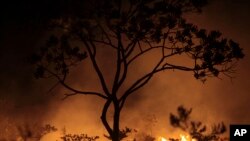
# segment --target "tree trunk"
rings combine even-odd
[[[107,100],[103,108],[101,119],[103,124],[108,132],[109,136],[112,141],[119,141],[121,140],[120,133],[119,122],[120,124],[120,111],[121,111],[119,107],[119,102],[117,100],[113,101],[109,99],[110,100]],[[113,128],[112,130],[108,122],[106,117],[107,115],[108,109],[110,108],[110,104],[113,103],[114,107],[113,124]]]
[[[121,137],[120,139],[120,130],[119,126],[120,120],[120,111],[119,104],[118,102],[114,102],[114,110],[113,125],[113,130],[112,141],[120,141]]]
[[[108,109],[110,106],[111,102],[110,98],[109,100],[107,100],[103,108],[101,118],[102,122],[104,126],[108,132],[108,135],[109,133],[110,137],[113,137],[111,136],[113,133],[113,131],[110,126],[107,120],[107,116],[106,118],[108,110]]]

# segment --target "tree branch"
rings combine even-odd
[[[74,88],[73,88],[67,84],[65,82],[65,77],[63,80],[56,74],[49,70],[50,69],[45,68],[46,71],[52,75],[57,78],[59,83],[69,90],[77,94],[91,95],[95,95],[105,99],[109,98],[107,97],[102,94],[98,92],[88,91],[81,91]]]
[[[150,46],[150,47],[144,50],[137,54],[128,61],[128,64],[132,63],[134,61],[139,57],[145,54],[146,53],[150,52],[152,50],[161,48],[164,49],[171,49],[166,47],[162,46]],[[172,56],[181,52],[174,52],[169,55],[165,56],[162,57],[166,57],[164,58]],[[174,48],[170,48],[172,49]]]
[[[121,102],[120,107],[121,110],[126,100],[129,95],[137,90],[142,87],[149,82],[149,81],[153,76],[155,74],[162,71],[170,69],[176,69],[184,71],[194,71],[194,68],[191,68],[183,66],[173,65],[168,63],[164,63],[164,64],[160,69],[159,66],[161,66],[164,60],[164,59],[179,53],[180,52],[174,52],[176,53],[172,53],[161,58],[161,59],[153,69],[150,73],[145,74],[144,76],[140,78],[134,83],[132,85],[123,95],[119,100]]]
[[[79,94],[75,92],[73,93],[71,93],[67,94],[69,93],[63,94],[66,96],[61,99],[64,100],[69,97],[72,96]]]
[[[102,32],[105,36],[108,41],[108,42],[103,41],[93,40],[94,41],[108,45],[113,48],[116,48],[117,50],[117,47],[113,45],[111,40],[110,36],[112,37],[112,35],[110,35],[107,33],[98,20],[96,20],[97,22],[98,27],[100,28]]]
[[[112,48],[117,49],[117,47],[112,44],[108,42],[106,42],[102,40],[91,39],[93,40],[91,41],[98,43],[106,45],[112,47]]]
[[[95,57],[92,53],[90,47],[90,46],[86,40],[81,36],[80,37],[80,38],[83,42],[85,45],[90,56],[91,61],[94,68],[100,80],[103,90],[108,97],[110,94],[110,93],[107,87],[105,80],[101,71],[99,68],[99,66],[97,64]],[[89,41],[92,47],[95,48],[96,48],[93,42],[91,41]]]
[[[126,56],[127,59],[133,51],[136,45],[136,41],[134,40],[132,41],[131,42],[128,46],[127,45],[126,52],[127,52],[125,56]]]
[[[134,83],[133,83],[131,87],[126,91],[125,92],[119,100],[120,103],[121,101],[120,110],[122,109],[125,102],[125,101],[129,95],[144,85],[151,79],[153,75],[155,70],[159,67],[164,60],[166,58],[161,58],[161,59],[157,64],[152,71],[139,79]]]
[[[76,93],[80,94],[91,95],[95,95],[101,97],[105,99],[109,98],[108,97],[103,95],[103,94],[97,92],[87,91],[80,91],[73,88],[68,85],[63,81],[60,81],[61,84],[68,89]]]
[[[113,83],[112,94],[116,94],[116,92],[118,89],[118,83],[121,71],[121,54],[122,46],[121,37],[121,33],[117,33],[118,46],[117,53],[117,58],[116,67],[116,71],[114,81]]]
[[[122,59],[121,60],[123,63],[123,73],[121,77],[119,82],[118,83],[118,87],[120,87],[125,80],[127,75],[128,70],[128,66],[127,59],[125,54],[125,50],[123,46],[121,46],[122,48],[121,49],[121,53]]]

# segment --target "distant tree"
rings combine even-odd
[[[97,136],[91,137],[86,134],[66,134],[60,138],[64,141],[95,141],[100,137]]]
[[[45,137],[45,135],[50,133],[58,131],[56,130],[58,129],[53,126],[49,124],[47,124],[43,126],[34,126],[34,125],[32,126],[28,124],[24,124],[26,125],[18,126],[17,127],[19,134],[19,135],[23,141],[32,140],[41,140],[44,135]]]
[[[69,8],[69,12],[58,18],[51,20],[51,25],[53,32],[47,43],[32,59],[37,66],[35,73],[36,78],[47,77],[55,77],[61,85],[73,93],[64,95],[67,97],[80,94],[85,95],[91,95],[102,98],[105,102],[101,116],[101,120],[110,137],[113,141],[117,141],[121,140],[120,119],[121,112],[128,97],[133,95],[136,91],[142,88],[158,73],[169,70],[176,70],[188,72],[193,72],[195,78],[200,80],[205,81],[207,77],[217,77],[221,74],[229,76],[234,72],[234,68],[237,60],[243,58],[244,55],[238,43],[222,37],[220,31],[214,31],[208,32],[204,29],[200,29],[192,23],[187,23],[182,14],[189,13],[201,12],[202,7],[207,4],[207,0],[101,0],[92,0],[90,4],[85,6],[84,12],[75,14],[73,13],[74,7]],[[80,62],[87,59],[90,60],[95,73],[98,77],[102,91],[92,91],[77,89],[67,82],[72,66],[81,65]],[[104,75],[103,68],[100,67],[104,60],[99,58],[100,54],[104,56],[109,56],[110,60],[114,62],[115,66],[107,66],[113,74],[112,83],[108,83],[107,77]],[[147,71],[139,67],[137,63],[143,60],[146,64],[149,59],[147,55],[153,54],[158,52],[158,56],[155,56],[154,61],[157,60],[151,70]],[[145,71],[143,75],[139,76],[133,80],[129,80],[129,86],[124,83],[128,81],[128,75],[134,75],[131,71],[135,69]],[[171,58],[182,58],[190,63],[178,63]],[[108,121],[107,114],[113,108],[113,114],[112,121]],[[104,55],[99,51],[104,48],[110,53]]]
[[[226,127],[224,123],[222,122],[218,124],[212,125],[210,131],[207,126],[203,124],[199,121],[195,121],[190,118],[190,115],[192,111],[192,109],[186,109],[185,107],[181,106],[180,105],[177,109],[177,115],[175,115],[171,113],[170,116],[170,122],[173,127],[178,128],[190,134],[192,138],[197,140],[198,141],[228,141],[228,138],[224,138],[220,135],[223,135],[226,131]],[[179,139],[170,139],[170,141],[179,141]]]

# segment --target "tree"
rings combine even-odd
[[[132,96],[135,92],[142,88],[158,73],[169,70],[177,70],[194,73],[194,77],[204,82],[207,77],[219,77],[220,73],[229,76],[234,72],[234,68],[238,60],[244,57],[242,50],[237,42],[221,37],[220,31],[214,31],[208,32],[204,29],[200,29],[192,23],[188,23],[183,16],[183,14],[201,12],[202,7],[207,4],[207,0],[131,0],[127,1],[123,0],[107,0],[101,1],[95,0],[84,9],[82,13],[78,13],[70,12],[58,18],[51,20],[50,26],[53,30],[51,35],[46,45],[35,55],[31,58],[37,67],[35,74],[36,78],[45,77],[53,77],[57,79],[57,82],[73,93],[66,94],[65,98],[71,96],[80,94],[85,95],[93,95],[101,98],[105,101],[101,116],[101,120],[110,138],[114,141],[118,141],[121,139],[120,120],[120,115],[128,97]],[[74,88],[67,81],[71,68],[77,65],[81,65],[80,62],[89,58],[103,91],[85,91]],[[130,86],[124,85],[127,80],[127,77],[136,66],[136,62],[142,59],[147,61],[147,55],[158,52],[157,61],[152,69],[132,81]],[[100,66],[102,59],[98,59],[102,47],[108,50],[114,64],[116,64],[109,68],[114,70],[112,83],[108,83]],[[171,61],[172,58],[184,58],[190,61],[190,64],[181,64]],[[107,113],[113,106],[113,114],[112,125],[107,119]]]
[[[191,120],[190,115],[192,111],[192,109],[186,109],[185,107],[181,106],[180,105],[177,109],[177,115],[175,115],[171,113],[170,116],[170,122],[173,127],[178,128],[190,134],[192,138],[197,140],[198,141],[226,141],[229,139],[221,137],[222,134],[226,132],[226,127],[224,123],[223,122],[216,124],[212,126],[210,131],[207,131],[208,129],[206,125],[202,124],[202,122],[198,121]],[[169,139],[172,141],[179,141],[179,139]]]
[[[49,124],[47,124],[43,126],[37,126],[37,125],[32,127],[27,123],[21,126],[17,126],[17,131],[18,129],[19,135],[21,140],[26,141],[30,139],[41,140],[43,136],[45,136],[47,134],[57,131],[57,130],[58,129],[53,126]]]

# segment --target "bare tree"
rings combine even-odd
[[[169,70],[178,70],[188,72],[193,72],[195,78],[200,80],[205,81],[207,77],[218,77],[221,73],[230,77],[238,60],[244,57],[242,50],[236,42],[223,38],[219,31],[214,31],[208,32],[204,29],[200,29],[192,23],[187,23],[182,14],[189,13],[201,12],[201,8],[207,4],[207,0],[105,0],[101,1],[95,0],[86,7],[84,14],[67,14],[51,21],[51,26],[55,33],[49,39],[46,46],[42,48],[40,52],[33,56],[33,60],[37,66],[35,74],[37,78],[44,77],[55,77],[61,85],[73,93],[64,95],[67,97],[80,94],[85,95],[92,95],[99,97],[105,101],[101,115],[101,120],[109,135],[113,141],[117,141],[121,140],[120,119],[121,112],[128,97],[133,95],[137,91],[142,88],[158,73]],[[75,88],[66,81],[71,68],[79,64],[84,59],[89,59],[102,87],[101,91],[84,91]],[[158,52],[158,59],[154,66],[142,76],[138,76],[137,80],[131,80],[130,86],[124,85],[132,69],[140,69],[136,64],[139,60],[143,59],[147,62],[147,55]],[[110,61],[114,61],[115,66],[110,67],[110,69],[115,68],[112,84],[108,83],[100,66],[103,60],[96,57],[100,55],[101,48],[105,48],[110,51],[108,55],[113,57]],[[184,58],[191,63],[185,64],[181,64],[171,61],[172,58]],[[112,122],[107,120],[107,113],[113,106],[113,117]],[[78,47],[74,46],[76,42],[82,44]]]

